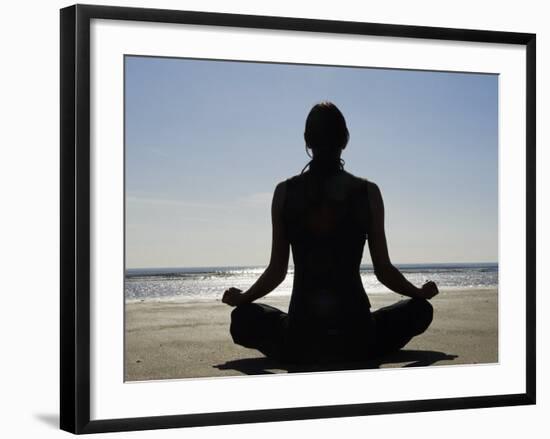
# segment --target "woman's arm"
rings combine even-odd
[[[246,292],[242,293],[237,288],[231,288],[224,293],[222,301],[232,306],[236,306],[245,303],[252,302],[266,295],[277,287],[285,278],[288,270],[289,250],[289,243],[284,232],[282,219],[283,207],[286,194],[286,184],[283,181],[276,186],[273,197],[271,209],[272,223],[272,244],[271,255],[269,264],[263,273],[258,279]]]
[[[410,297],[424,298],[428,299],[434,296],[438,293],[436,283],[428,282],[420,288],[418,288],[408,281],[396,267],[391,262],[388,251],[385,233],[384,218],[384,206],[381,193],[376,183],[368,182],[368,198],[370,215],[368,225],[368,243],[375,274],[378,280],[394,292]]]

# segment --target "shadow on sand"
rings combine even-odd
[[[281,363],[266,357],[261,357],[247,358],[229,361],[225,363],[212,366],[220,370],[235,370],[247,375],[264,374],[273,374],[272,369],[281,370],[285,370],[289,373],[306,372],[335,371],[369,369],[373,369],[380,368],[383,364],[396,363],[408,363],[401,367],[410,367],[429,366],[444,360],[454,360],[458,356],[436,351],[420,350],[402,350],[379,358],[368,360],[349,362],[327,363],[321,363],[301,365],[294,365]]]

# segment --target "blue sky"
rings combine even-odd
[[[338,67],[140,57],[125,58],[126,216],[126,263],[129,268],[268,264],[271,244],[270,202],[275,184],[299,172],[308,161],[303,142],[304,121],[312,105],[323,100],[333,101],[345,115],[351,139],[342,156],[347,171],[377,182],[383,194],[386,211],[386,233],[393,263],[451,262],[497,262],[498,246],[498,77],[493,75]],[[368,247],[362,262],[369,263]]]

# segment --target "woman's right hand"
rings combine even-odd
[[[431,281],[427,281],[427,282],[423,284],[419,291],[419,297],[425,299],[430,299],[437,295],[439,291],[435,282]]]

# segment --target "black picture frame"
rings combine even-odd
[[[60,428],[73,433],[90,433],[261,422],[412,412],[536,404],[536,330],[535,312],[536,216],[535,157],[536,134],[536,38],[536,34],[336,21],[296,18],[104,6],[75,5],[60,10],[60,131],[61,201],[60,342]],[[526,52],[526,182],[526,358],[525,393],[501,395],[341,405],[175,415],[119,419],[90,420],[90,140],[90,23],[91,19],[124,20],[315,32],[511,44],[526,46]]]

